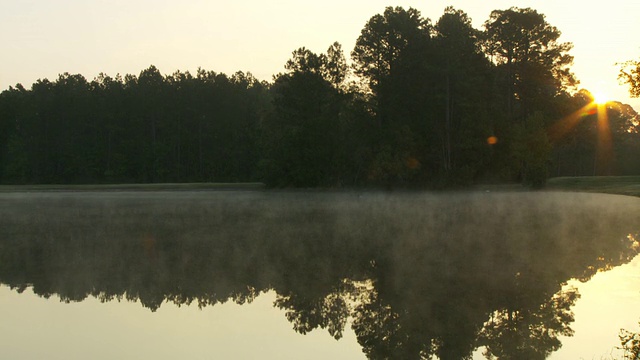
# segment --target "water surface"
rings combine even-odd
[[[369,193],[224,191],[186,192],[116,192],[0,193],[0,267],[1,337],[8,345],[0,348],[2,358],[68,358],[72,348],[76,358],[141,358],[140,350],[157,358],[175,358],[179,352],[194,358],[313,358],[413,358],[437,356],[443,359],[483,358],[482,353],[500,358],[580,358],[562,351],[589,346],[595,359],[616,346],[617,329],[598,349],[592,346],[600,325],[585,325],[610,307],[609,321],[624,313],[633,325],[638,319],[638,280],[627,272],[603,283],[620,285],[619,294],[605,286],[587,287],[622,268],[639,268],[636,263],[639,199],[611,195],[544,193]],[[600,296],[605,304],[584,306]]]

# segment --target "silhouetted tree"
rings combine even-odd
[[[447,6],[444,13],[434,27],[435,32],[434,43],[435,61],[434,65],[438,70],[439,78],[435,85],[437,89],[435,100],[439,104],[435,109],[434,122],[430,125],[438,137],[433,142],[438,145],[431,148],[432,157],[439,152],[440,157],[434,159],[447,182],[460,183],[470,182],[482,172],[488,161],[490,148],[487,144],[487,140],[493,133],[493,120],[496,115],[491,113],[491,93],[489,63],[481,50],[481,33],[472,27],[470,18],[462,11]]]
[[[265,182],[272,186],[326,186],[340,183],[340,171],[341,146],[340,137],[342,129],[340,113],[342,105],[342,93],[331,81],[341,77],[337,75],[324,78],[330,74],[329,68],[336,68],[329,64],[327,55],[318,55],[304,48],[293,51],[293,58],[287,62],[285,67],[289,72],[278,76],[272,87],[273,109],[264,126],[264,150],[263,169]]]
[[[541,187],[548,174],[638,174],[640,165],[632,155],[638,148],[637,117],[621,104],[608,110],[612,127],[611,144],[605,154],[598,143],[596,114],[587,114],[568,132],[564,119],[590,102],[585,93],[568,94],[576,82],[571,71],[571,44],[560,41],[561,32],[534,9],[516,7],[492,12],[482,31],[473,28],[467,13],[449,6],[434,26],[414,8],[389,7],[366,22],[351,53],[352,67],[348,66],[340,44],[334,42],[325,53],[317,54],[302,46],[285,65],[285,73],[276,75],[271,83],[258,81],[249,73],[240,72],[230,75],[199,69],[195,74],[177,71],[165,77],[153,64],[136,75],[100,75],[90,82],[81,75],[62,74],[55,81],[39,80],[28,89],[19,85],[2,92],[0,99],[0,183],[72,183],[219,182],[264,181],[273,186],[332,186],[355,185],[441,187],[470,184],[476,181],[510,180]],[[624,63],[619,76],[637,96],[638,62]]]
[[[629,86],[629,94],[633,97],[640,97],[640,61],[635,61],[631,60],[622,64],[619,74],[618,78]]]
[[[179,71],[165,77],[152,65],[137,76],[131,75],[111,77],[103,73],[90,82],[80,75],[63,74],[54,82],[39,79],[29,91],[20,86],[3,92],[0,101],[0,124],[3,128],[0,157],[0,181],[7,183],[181,182],[198,181],[255,181],[257,177],[259,122],[268,105],[268,84],[259,82],[250,74],[239,72],[230,77],[212,72],[199,71],[197,77]]]
[[[530,8],[521,8],[513,7],[506,10],[494,10],[485,24],[486,52],[496,65],[500,73],[501,88],[504,90],[507,112],[510,118],[523,120],[533,112],[543,110],[550,104],[550,100],[575,84],[575,80],[569,68],[574,58],[567,53],[572,47],[572,43],[562,43],[558,41],[561,33],[557,28],[547,23],[545,16]]]
[[[11,87],[7,90],[0,93],[0,181],[9,181],[19,183],[27,183],[30,179],[29,149],[28,149],[30,133],[33,129],[30,126],[29,115],[30,111],[29,108],[30,94],[22,85],[18,84],[15,88]],[[34,140],[35,139],[31,139],[31,144]]]
[[[428,111],[432,105],[432,72],[429,66],[432,27],[428,19],[423,18],[418,10],[411,8],[406,10],[401,7],[387,7],[383,14],[374,15],[364,27],[351,54],[354,64],[355,73],[363,78],[372,94],[370,106],[378,126],[369,177],[373,180],[389,184],[397,182],[414,181],[421,176],[421,166],[428,167],[426,156],[430,154],[424,150],[429,148],[432,132],[428,122]]]
[[[494,10],[484,25],[484,51],[494,64],[495,102],[499,115],[494,129],[499,143],[494,148],[493,167],[507,179],[515,179],[540,186],[545,182],[548,164],[541,165],[547,161],[545,151],[537,152],[541,157],[536,160],[522,161],[516,160],[522,146],[519,142],[523,141],[521,134],[531,126],[531,115],[539,119],[537,129],[546,128],[575,109],[568,110],[567,103],[571,101],[566,91],[574,86],[576,81],[569,68],[574,58],[568,54],[573,44],[558,41],[562,32],[547,22],[544,15],[530,8],[521,8],[513,7],[506,10]],[[540,165],[535,165],[539,180],[531,182],[530,166],[525,164],[533,162]],[[514,126],[517,122],[530,124]]]
[[[621,344],[621,348],[624,352],[623,360],[636,360],[640,359],[640,333],[636,333],[625,329],[621,329],[620,332],[619,337]]]

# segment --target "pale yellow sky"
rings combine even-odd
[[[92,80],[100,71],[110,75],[131,73],[136,75],[151,64],[155,65],[164,73],[171,73],[177,70],[193,72],[199,67],[229,74],[239,70],[252,72],[259,79],[270,80],[272,75],[281,71],[292,51],[302,46],[321,53],[334,41],[340,42],[348,55],[367,19],[384,11],[385,5],[415,7],[434,22],[441,16],[445,7],[451,5],[469,13],[476,28],[480,28],[492,10],[512,7],[531,7],[546,15],[548,22],[562,30],[562,41],[572,42],[575,46],[571,53],[575,58],[573,69],[584,88],[606,92],[614,99],[631,104],[640,111],[640,99],[629,99],[626,87],[618,84],[616,62],[640,58],[640,22],[636,21],[640,10],[640,2],[628,0],[590,1],[549,0],[523,1],[434,0],[393,2],[377,0],[340,1],[248,0],[219,1],[192,0],[0,0],[0,91],[19,82],[28,87],[39,78],[55,79],[60,72],[79,73]]]

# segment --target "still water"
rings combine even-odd
[[[640,312],[640,268],[638,243],[640,199],[613,195],[546,193],[430,193],[208,191],[204,192],[82,192],[0,193],[0,358],[14,359],[213,358],[256,359],[408,359],[429,358],[598,359],[622,355],[615,350],[619,328],[637,329]]]

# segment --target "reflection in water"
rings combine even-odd
[[[177,193],[80,193],[2,194],[0,206],[0,282],[21,292],[30,286],[42,298],[56,294],[64,301],[80,301],[91,295],[104,302],[116,299],[138,300],[153,312],[164,302],[205,307],[232,300],[240,305],[271,289],[278,295],[274,305],[284,310],[295,330],[304,334],[320,327],[339,339],[349,320],[363,351],[370,358],[418,359],[436,356],[442,359],[465,359],[481,346],[489,359],[543,359],[562,345],[557,338],[572,334],[573,306],[580,294],[562,285],[572,278],[587,282],[595,273],[629,262],[639,251],[633,236],[640,228],[636,215],[640,207],[637,199],[602,195],[527,193],[495,194],[352,194],[342,193],[183,192]]]
[[[624,359],[620,340],[618,336],[621,328],[637,331],[640,317],[640,290],[640,256],[636,256],[630,263],[617,267],[613,270],[599,273],[586,283],[581,283],[576,280],[570,280],[568,286],[575,286],[579,289],[581,297],[573,308],[576,320],[571,326],[575,332],[575,337],[562,338],[562,348],[548,358],[561,360],[566,359]]]

